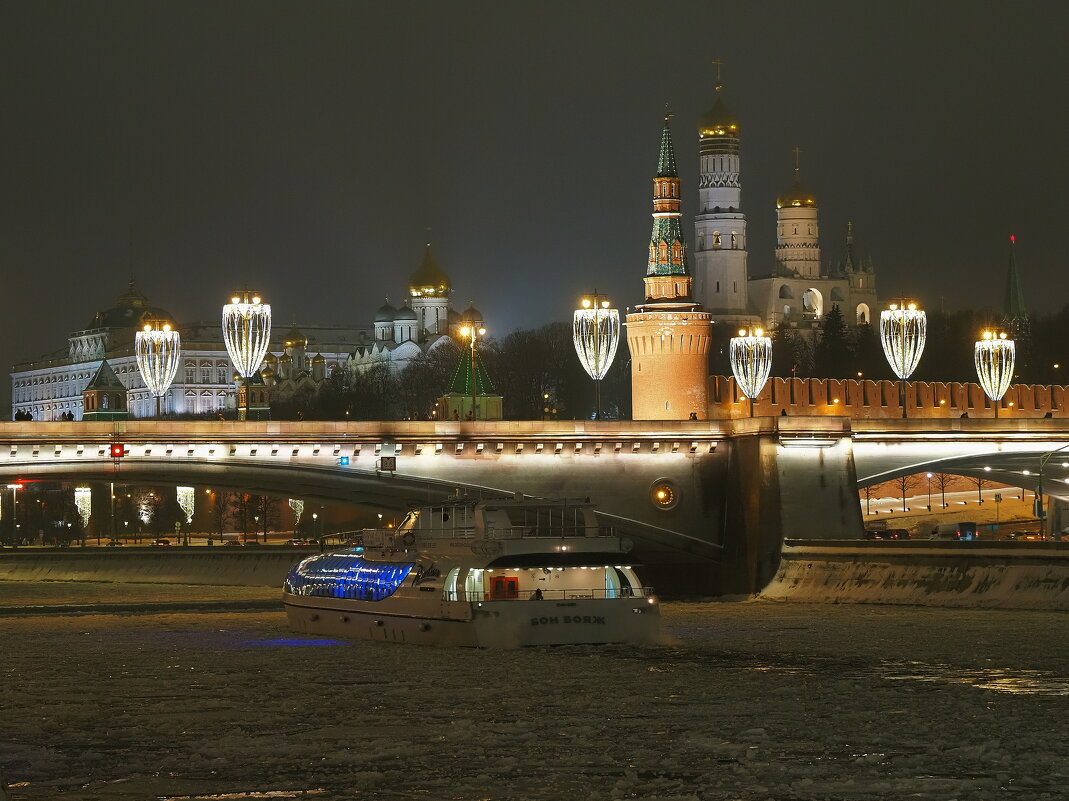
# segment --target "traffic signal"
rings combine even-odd
[[[110,446],[110,454],[112,458],[120,458],[126,456],[126,450],[124,445],[116,443]]]
[[[339,466],[348,466],[350,462],[350,457],[346,456],[340,456],[338,462]]]

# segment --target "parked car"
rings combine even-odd
[[[124,543],[118,540],[111,540],[106,543],[106,547],[120,547],[124,545]]]
[[[287,541],[288,545],[296,547],[304,547],[313,546],[317,544],[310,540],[304,539],[291,539]]]
[[[164,547],[171,546],[170,540],[163,538],[159,538],[152,541],[152,546]]]
[[[866,529],[865,533],[866,539],[881,540],[890,540],[911,539],[910,533],[905,529]]]
[[[1020,531],[1011,533],[1010,537],[1015,540],[1032,541],[1039,541],[1045,539],[1039,532],[1033,531]]]
[[[238,540],[228,540],[224,542],[224,546],[235,547],[239,547],[244,546],[242,542]]]

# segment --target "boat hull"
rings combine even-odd
[[[285,604],[290,628],[303,633],[412,644],[500,648],[572,644],[601,644],[616,643],[653,644],[659,641],[660,621],[658,605],[645,598],[581,599],[562,601],[530,601],[516,600],[446,603],[439,616],[424,616],[392,608],[388,602],[366,602],[331,598],[285,595]]]

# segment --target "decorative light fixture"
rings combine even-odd
[[[239,419],[246,419],[249,406],[249,378],[255,374],[263,360],[268,348],[271,330],[271,307],[256,293],[245,290],[233,295],[229,304],[224,305],[222,313],[222,331],[229,356],[244,384],[245,406],[244,410],[239,409]]]
[[[78,512],[83,530],[87,527],[91,517],[92,505],[91,488],[87,486],[79,486],[74,489],[75,506]]]
[[[294,499],[292,498],[287,501],[289,506],[293,511],[295,516],[294,523],[294,527],[295,533],[299,525],[300,520],[306,503],[300,499]]]
[[[753,329],[740,329],[739,336],[730,338],[730,361],[735,380],[745,396],[750,399],[750,416],[754,417],[754,402],[761,392],[769,377],[772,364],[772,341],[760,327]]]
[[[176,375],[181,353],[181,342],[179,332],[168,323],[161,320],[152,320],[146,322],[142,330],[136,332],[135,343],[135,351],[136,361],[145,385],[156,399],[156,417],[162,416],[162,397],[167,391]]]
[[[177,501],[180,507],[186,515],[186,524],[191,523],[194,512],[195,496],[195,491],[193,487],[183,486],[176,487]]]
[[[985,330],[982,334],[982,338],[975,343],[974,358],[979,382],[985,393],[994,403],[995,418],[999,417],[999,405],[1009,387],[1013,373],[1015,361],[1015,341],[1007,338],[1007,333]]]
[[[601,381],[611,366],[618,346],[620,333],[620,318],[618,310],[612,307],[608,298],[598,293],[596,289],[593,294],[582,299],[580,308],[574,312],[573,327],[573,343],[580,362],[595,383],[596,395],[595,419],[600,419],[601,413],[600,386]]]
[[[477,389],[477,342],[478,338],[486,334],[486,329],[482,327],[475,327],[474,323],[470,326],[465,326],[460,329],[461,336],[470,337],[470,351],[472,406],[472,421],[477,420],[477,415],[476,397]]]
[[[917,304],[911,301],[903,301],[899,303],[892,303],[888,310],[881,311],[880,324],[881,340],[885,356],[892,369],[900,380],[900,398],[903,418],[907,417],[905,397],[905,382],[915,370],[920,360],[926,340],[926,315],[924,311],[917,308]]]

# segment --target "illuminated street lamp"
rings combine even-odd
[[[980,340],[976,341],[974,353],[975,365],[980,385],[994,404],[994,416],[998,418],[1000,403],[1008,389],[1012,378],[1015,361],[1015,341],[1007,338],[1007,333],[985,330]]]
[[[472,408],[472,421],[477,420],[477,414],[476,398],[477,390],[477,342],[480,337],[486,335],[486,329],[483,327],[475,327],[474,320],[470,326],[466,325],[460,329],[461,336],[470,337],[470,356],[471,378]]]
[[[229,356],[244,384],[245,404],[244,410],[239,409],[239,419],[247,419],[249,404],[250,377],[255,374],[263,360],[268,348],[271,330],[271,306],[264,303],[258,294],[245,290],[233,295],[229,304],[224,305],[222,312],[222,331]]]
[[[176,374],[181,352],[181,342],[179,332],[173,329],[170,324],[160,320],[147,321],[142,330],[136,332],[135,345],[136,361],[145,385],[156,399],[156,418],[162,415],[162,397],[168,390]]]
[[[759,328],[754,329],[740,329],[739,336],[730,338],[730,361],[735,380],[745,396],[750,399],[750,417],[754,417],[754,402],[761,392],[769,377],[772,364],[772,340]]]
[[[905,383],[915,370],[921,357],[926,342],[926,315],[924,311],[917,308],[917,304],[911,301],[891,304],[889,309],[881,312],[880,324],[881,340],[885,356],[891,367],[900,380],[900,398],[903,418],[907,417],[905,397]]]
[[[18,547],[17,502],[17,491],[23,488],[23,484],[19,483],[6,484],[6,487],[12,491],[12,543],[13,547]]]
[[[580,308],[574,312],[573,327],[573,341],[578,358],[586,371],[595,382],[596,394],[596,408],[595,419],[600,419],[601,410],[600,391],[600,383],[611,366],[619,343],[620,327],[620,317],[617,309],[612,308],[608,298],[598,294],[596,288],[593,294],[582,299]]]

